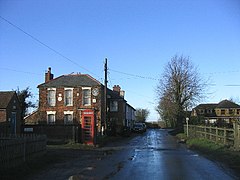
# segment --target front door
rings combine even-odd
[[[83,143],[88,144],[94,144],[95,129],[94,116],[94,111],[92,110],[86,110],[82,111],[82,137]]]
[[[10,133],[12,134],[16,134],[16,112],[12,112],[11,115],[10,130],[11,128]]]

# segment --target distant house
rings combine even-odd
[[[191,116],[194,117],[198,117],[204,119],[206,123],[227,124],[225,123],[230,124],[235,120],[239,118],[240,118],[240,105],[237,104],[228,100],[224,100],[216,104],[201,104],[193,108]]]
[[[127,124],[125,124],[128,128],[129,126],[131,130],[132,129],[134,124],[136,120],[135,113],[136,112],[135,108],[134,108],[130,105],[127,103],[126,106],[126,119],[125,123]]]
[[[196,117],[203,119],[208,122],[211,123],[213,123],[217,121],[216,116],[215,109],[218,104],[200,104],[194,108],[193,109],[191,115],[191,116]]]
[[[124,98],[124,93],[118,85],[114,86],[113,90],[107,89],[107,116],[105,116],[104,86],[98,81],[89,75],[85,74],[75,74],[65,75],[54,78],[50,67],[45,75],[45,82],[39,85],[38,84],[39,92],[39,109],[31,115],[25,118],[25,124],[47,124],[52,125],[56,124],[69,125],[73,124],[82,126],[82,141],[86,143],[93,143],[95,137],[108,127],[115,128],[116,133],[120,133],[124,126],[128,126],[134,118],[134,116],[126,120],[127,115],[126,114],[127,102]],[[134,108],[131,107],[129,111],[134,111]]]
[[[19,101],[19,100],[15,91],[4,91],[0,92],[0,134],[19,134],[21,131],[22,120],[21,119],[21,107]]]

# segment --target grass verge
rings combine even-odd
[[[240,153],[239,151],[235,151],[232,149],[220,144],[217,144],[211,141],[205,139],[195,138],[187,138],[185,134],[179,134],[176,136],[180,139],[186,139],[186,141],[187,147],[198,152],[203,155],[210,159],[221,163],[229,167],[234,170],[240,175],[239,173],[240,171]]]

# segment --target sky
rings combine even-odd
[[[239,80],[240,74],[240,0],[111,0],[0,0],[0,91],[5,91],[29,88],[34,96],[32,101],[36,102],[38,98],[38,85],[44,82],[44,74],[50,66],[55,77],[73,73],[89,74],[101,82],[104,83],[104,60],[108,58],[108,87],[112,88],[115,84],[120,86],[125,92],[125,99],[135,108],[145,108],[150,110],[149,120],[158,120],[159,117],[155,110],[157,104],[156,93],[156,87],[166,65],[174,55],[182,55],[189,58],[198,69],[200,76],[209,81],[211,85],[206,88],[208,97],[198,103],[216,103],[222,100],[232,98],[240,104],[240,84]]]

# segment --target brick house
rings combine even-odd
[[[124,96],[125,92],[120,89],[122,88],[118,85],[114,85],[113,90],[108,89],[107,94],[107,112],[108,128],[113,129],[117,134],[121,134],[123,130],[123,127],[128,127],[130,130],[133,126],[133,124],[135,120],[135,109],[130,105],[127,102],[124,98]]]
[[[21,117],[21,108],[19,100],[15,91],[4,91],[0,92],[0,134],[19,134],[21,131],[22,120]]]
[[[76,74],[64,75],[54,78],[50,67],[45,75],[45,82],[39,85],[38,84],[39,92],[39,109],[31,115],[25,118],[25,124],[45,124],[54,125],[58,124],[65,125],[72,125],[70,124],[80,125],[82,129],[82,138],[84,143],[93,143],[95,137],[101,133],[106,127],[104,126],[110,126],[115,125],[116,132],[120,133],[122,129],[126,125],[126,105],[127,101],[124,99],[123,92],[119,86],[114,86],[113,90],[107,89],[107,119],[105,122],[104,99],[104,86],[98,81],[89,75],[85,74]]]
[[[224,124],[232,124],[233,121],[240,118],[240,105],[237,104],[228,100],[224,100],[216,104],[201,104],[193,108],[191,116],[194,117],[202,118],[206,123],[210,123],[211,125],[213,123],[221,125]]]

